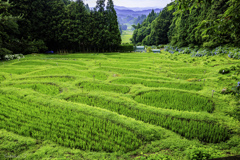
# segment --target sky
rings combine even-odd
[[[141,7],[139,8],[145,7],[162,8],[163,8],[172,1],[170,0],[113,0],[114,5],[119,6],[132,7],[130,8],[135,7]],[[91,7],[95,7],[96,5],[96,0],[83,0],[85,4],[87,4]],[[107,0],[106,1],[107,3]]]

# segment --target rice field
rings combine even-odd
[[[240,75],[234,72],[224,75],[219,73],[220,69],[238,65],[240,61],[231,59],[226,56],[215,56],[212,62],[213,57],[205,57],[193,58],[187,55],[173,55],[164,51],[160,54],[146,53],[115,53],[51,55],[41,54],[27,55],[24,59],[8,61],[0,64],[0,159],[9,159],[14,158],[31,160],[36,159],[145,159],[184,160],[188,157],[196,157],[204,159],[204,155],[208,155],[207,159],[238,155],[240,154],[240,114],[238,109],[240,105],[239,96],[231,94],[222,94],[224,88],[233,89],[240,80]],[[208,60],[208,65],[204,62]]]

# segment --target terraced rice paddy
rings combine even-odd
[[[239,61],[230,59],[226,57],[217,57],[206,66],[204,58],[193,59],[187,55],[174,56],[166,52],[159,54],[143,53],[79,54],[57,55],[27,55],[25,59],[9,61],[0,65],[0,159],[14,155],[22,159],[45,159],[49,158],[72,159],[149,159],[153,157],[157,159],[185,159],[194,152],[193,147],[205,153],[211,154],[213,158],[240,154],[240,124],[237,117],[233,116],[239,100],[233,95],[221,95],[222,88],[237,84],[240,78],[237,74],[233,80],[230,75],[222,75],[218,73],[219,69],[239,64]],[[224,58],[225,64],[213,66],[221,62]]]

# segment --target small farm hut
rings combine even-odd
[[[135,48],[135,52],[146,52],[145,47],[143,46],[136,46]]]
[[[152,52],[155,53],[161,53],[160,49],[152,49]]]

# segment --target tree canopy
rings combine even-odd
[[[70,1],[72,0],[34,0],[36,1],[28,0],[9,0],[10,3],[0,0],[0,29],[1,27],[0,40],[1,54],[18,53],[26,54],[36,52],[45,52],[48,50],[74,52],[112,51],[117,49],[121,42],[121,38],[115,9],[112,0],[108,0],[106,8],[105,7],[105,0],[98,0],[94,9],[90,10],[89,6],[84,4],[83,0]],[[17,20],[13,17],[18,17],[20,14],[21,18]]]
[[[240,1],[236,0],[221,0],[217,1],[207,0],[176,0],[171,3],[165,8],[163,10],[155,20],[151,22],[147,26],[141,25],[134,25],[135,30],[132,38],[132,42],[136,44],[151,45],[155,44],[156,45],[170,43],[175,46],[180,47],[188,46],[192,47],[195,46],[207,48],[212,48],[223,45],[239,46],[240,30],[239,26],[240,18]]]

